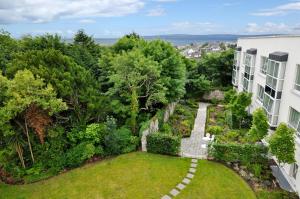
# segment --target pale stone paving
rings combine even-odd
[[[179,194],[184,189],[190,184],[195,175],[198,163],[198,160],[194,158],[207,158],[207,147],[208,141],[203,140],[204,135],[205,131],[206,116],[206,112],[208,104],[204,103],[199,103],[199,107],[197,113],[197,115],[195,121],[194,128],[191,134],[191,137],[182,139],[181,146],[181,150],[180,155],[184,157],[188,157],[193,158],[191,161],[190,167],[186,176],[182,181],[181,183],[177,184],[177,186],[170,191],[168,195],[165,195],[160,198],[163,199],[171,199]]]
[[[204,103],[199,103],[199,107],[197,113],[196,120],[195,118],[194,128],[191,133],[191,136],[188,138],[183,138],[181,142],[181,150],[180,155],[184,157],[197,158],[202,158],[206,159],[207,157],[207,147],[203,146],[207,146],[208,142],[202,139],[204,136],[205,130],[206,116],[207,106],[210,104]]]

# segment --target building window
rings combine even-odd
[[[291,107],[290,108],[289,123],[290,126],[298,131],[299,134],[300,132],[300,113],[296,110]]]
[[[278,77],[279,67],[279,63],[271,60],[268,61],[267,73],[268,75],[276,78]]]
[[[266,74],[268,62],[268,58],[264,56],[261,56],[261,60],[260,71],[261,73]]]
[[[265,94],[263,101],[263,105],[268,113],[271,113],[273,109],[273,104],[274,102],[270,96],[266,95]]]
[[[264,87],[262,87],[262,86],[258,84],[257,95],[258,100],[261,102],[263,102],[264,94]]]
[[[295,163],[294,162],[291,166],[291,175],[295,180],[297,175],[298,169],[298,165]]]
[[[236,51],[234,54],[234,65],[236,65],[237,67],[238,63],[238,58],[239,52]]]
[[[247,66],[251,67],[251,55],[247,54],[245,56],[245,60],[244,64]]]
[[[297,69],[296,78],[295,87],[294,88],[299,91],[300,91],[300,65],[297,65]]]

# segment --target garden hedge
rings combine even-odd
[[[209,154],[214,158],[219,161],[230,162],[240,162],[245,165],[256,163],[260,163],[258,164],[265,163],[267,160],[268,149],[266,146],[255,144],[241,144],[231,143],[225,144],[217,143],[213,143],[211,147],[210,148]]]
[[[147,151],[153,153],[165,154],[170,155],[178,155],[180,148],[181,141],[180,137],[167,134],[163,134],[158,132],[158,133],[149,134],[147,137]]]

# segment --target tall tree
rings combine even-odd
[[[236,93],[236,94],[232,96],[231,100],[227,106],[227,107],[232,113],[232,115],[233,125],[237,127],[241,128],[242,121],[244,120],[244,119],[248,114],[246,110],[246,109],[251,103],[251,98],[252,94],[250,93],[243,92],[239,93]]]
[[[19,52],[15,54],[12,60],[8,65],[7,74],[11,79],[18,70],[28,69],[35,75],[37,75],[44,79],[46,83],[51,83],[51,84],[57,92],[59,97],[63,99],[68,105],[68,117],[64,117],[63,120],[68,124],[84,125],[91,121],[96,121],[105,120],[105,116],[107,108],[106,97],[99,92],[100,86],[90,71],[75,63],[73,59],[54,49],[47,49],[43,50],[31,50],[23,52]]]
[[[286,124],[282,123],[277,127],[275,133],[273,133],[269,140],[269,148],[271,153],[276,157],[279,162],[279,164],[282,163],[286,163],[290,164],[295,162],[295,131],[287,126]]]
[[[232,71],[233,60],[234,54],[232,49],[224,51],[215,53],[207,53],[203,55],[198,63],[199,71],[201,74],[205,74],[208,80],[212,81],[215,86],[227,86],[231,85]]]
[[[19,47],[17,41],[12,38],[8,32],[1,30],[0,31],[0,73],[6,74],[7,63],[12,59],[12,54],[13,56],[14,52],[17,52]]]
[[[211,81],[209,81],[205,75],[200,73],[199,74],[198,67],[195,61],[187,58],[184,58],[185,66],[186,64],[187,78],[185,87],[186,91],[186,95],[189,96],[193,96],[198,97],[205,93],[205,92],[210,90],[212,85],[211,86]]]
[[[177,100],[184,96],[185,92],[186,74],[186,68],[185,63],[183,57],[179,53],[170,43],[160,40],[149,41],[143,48],[143,51],[146,57],[148,57],[159,63],[162,67],[161,78],[164,85],[167,89],[166,96],[169,102],[172,102]]]
[[[32,160],[34,163],[34,157],[31,144],[29,131],[30,123],[28,125],[28,119],[31,120],[30,115],[27,115],[29,111],[31,106],[35,106],[39,109],[44,111],[49,117],[56,113],[61,111],[67,109],[66,104],[60,99],[56,98],[56,94],[53,88],[50,84],[46,85],[41,78],[37,77],[35,78],[32,73],[28,69],[23,71],[18,71],[15,76],[12,80],[7,79],[7,78],[0,75],[1,83],[0,87],[1,89],[1,93],[4,93],[5,99],[4,103],[0,108],[0,122],[1,130],[4,136],[13,136],[18,137],[17,132],[15,132],[12,124],[14,124],[20,128],[26,136]],[[20,157],[20,161],[24,164],[24,161],[22,157],[22,150],[20,149],[21,145],[17,143],[16,149]],[[45,131],[38,131],[35,127],[35,131],[38,136],[43,138],[46,135],[40,135]],[[43,129],[46,125],[42,123],[41,125]]]
[[[134,50],[129,52],[125,52],[115,58],[112,63],[113,72],[110,76],[110,81],[113,85],[109,92],[112,94],[119,94],[122,96],[126,96],[130,102],[130,107],[131,127],[134,134],[136,134],[137,127],[136,120],[140,109],[149,109],[153,104],[167,101],[165,100],[165,89],[162,84],[160,80],[160,75],[161,69],[158,63],[144,56],[140,50]],[[140,104],[142,100],[144,103]]]
[[[118,53],[122,52],[123,51],[128,51],[134,49],[132,48],[136,48],[140,47],[146,43],[144,39],[143,39],[137,34],[133,32],[133,33],[126,35],[117,41],[116,44],[113,45],[113,50]]]

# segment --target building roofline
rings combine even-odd
[[[300,38],[300,34],[296,35],[269,35],[255,36],[251,36],[239,37],[238,40],[249,39],[263,39],[267,38],[265,39],[280,38]]]

